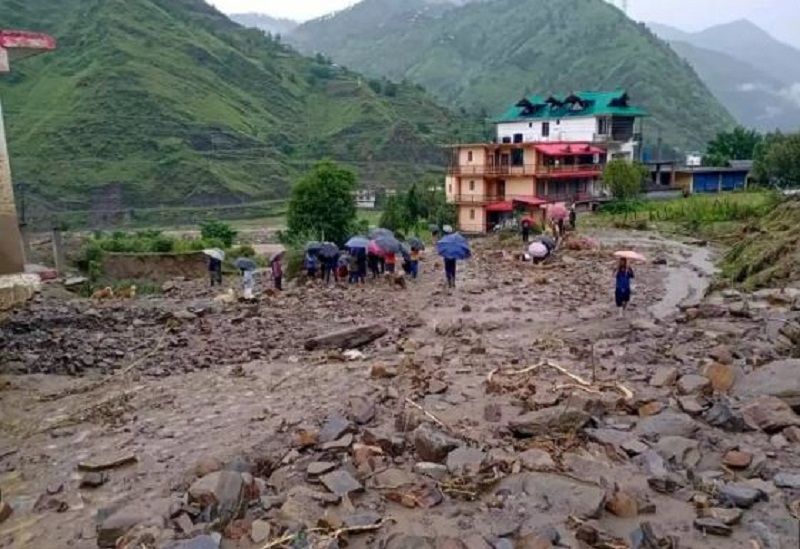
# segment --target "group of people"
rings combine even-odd
[[[307,250],[304,259],[304,265],[307,278],[312,280],[319,277],[326,284],[330,284],[332,278],[336,284],[341,280],[347,280],[349,284],[365,284],[369,272],[374,280],[384,274],[397,274],[398,255],[403,273],[415,280],[419,276],[419,270],[420,250],[415,247],[411,247],[409,252],[376,254],[364,248],[351,248],[342,254],[323,256],[313,250]]]

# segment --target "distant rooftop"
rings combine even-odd
[[[523,99],[511,107],[494,122],[506,122],[555,119],[604,115],[630,116],[637,117],[647,116],[647,112],[641,108],[629,105],[629,95],[623,90],[608,92],[576,92],[565,95],[552,95],[547,97],[535,95]]]

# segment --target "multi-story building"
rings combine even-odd
[[[521,210],[534,218],[543,217],[545,205],[553,203],[591,203],[600,193],[599,178],[608,159],[626,159],[632,161],[637,157],[641,138],[641,118],[647,115],[642,109],[630,105],[627,93],[618,91],[609,93],[580,92],[558,97],[545,97],[534,96],[521,100],[495,121],[496,137],[492,143],[453,145],[446,183],[446,193],[449,202],[457,206],[460,229],[465,232],[486,232]]]

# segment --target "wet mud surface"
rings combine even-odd
[[[791,357],[800,339],[794,290],[704,295],[713,275],[712,249],[640,234],[610,233],[595,236],[600,249],[561,250],[551,263],[536,267],[515,262],[497,241],[477,241],[475,259],[460,265],[458,290],[447,292],[441,264],[430,256],[423,261],[422,277],[401,291],[382,279],[361,288],[311,286],[293,289],[251,305],[225,302],[200,282],[177,282],[163,297],[95,304],[50,291],[0,322],[0,496],[14,511],[0,522],[0,547],[99,547],[295,547],[434,548],[663,547],[772,549],[798,546],[796,513],[800,508],[800,416],[800,365]],[[637,266],[632,308],[621,319],[613,306],[613,250],[634,248],[654,260]],[[385,325],[389,332],[355,353],[305,349],[308,337],[375,324]]]

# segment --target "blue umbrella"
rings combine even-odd
[[[421,239],[417,237],[410,237],[407,242],[411,249],[421,250],[425,250],[425,246]]]
[[[310,253],[315,254],[319,252],[322,246],[322,243],[315,241],[311,241],[307,243],[306,248],[306,252]]]
[[[461,235],[457,233],[453,233],[445,236],[437,242],[436,247],[438,254],[445,259],[465,260],[472,256],[469,246],[469,242]]]
[[[383,228],[377,228],[372,230],[369,234],[369,239],[375,240],[380,237],[386,236],[394,238],[394,234],[391,230]]]
[[[337,257],[341,253],[337,245],[329,242],[326,242],[321,245],[318,252],[318,255],[323,258],[330,259]]]
[[[361,236],[353,236],[345,245],[345,247],[351,249],[366,249],[369,244],[369,239],[365,237]]]
[[[242,271],[253,271],[257,270],[257,265],[252,259],[241,257],[234,262],[234,266],[238,269]]]
[[[380,236],[374,239],[375,244],[379,249],[385,253],[394,254],[399,253],[402,248],[401,244],[394,236],[384,235],[385,236]]]

